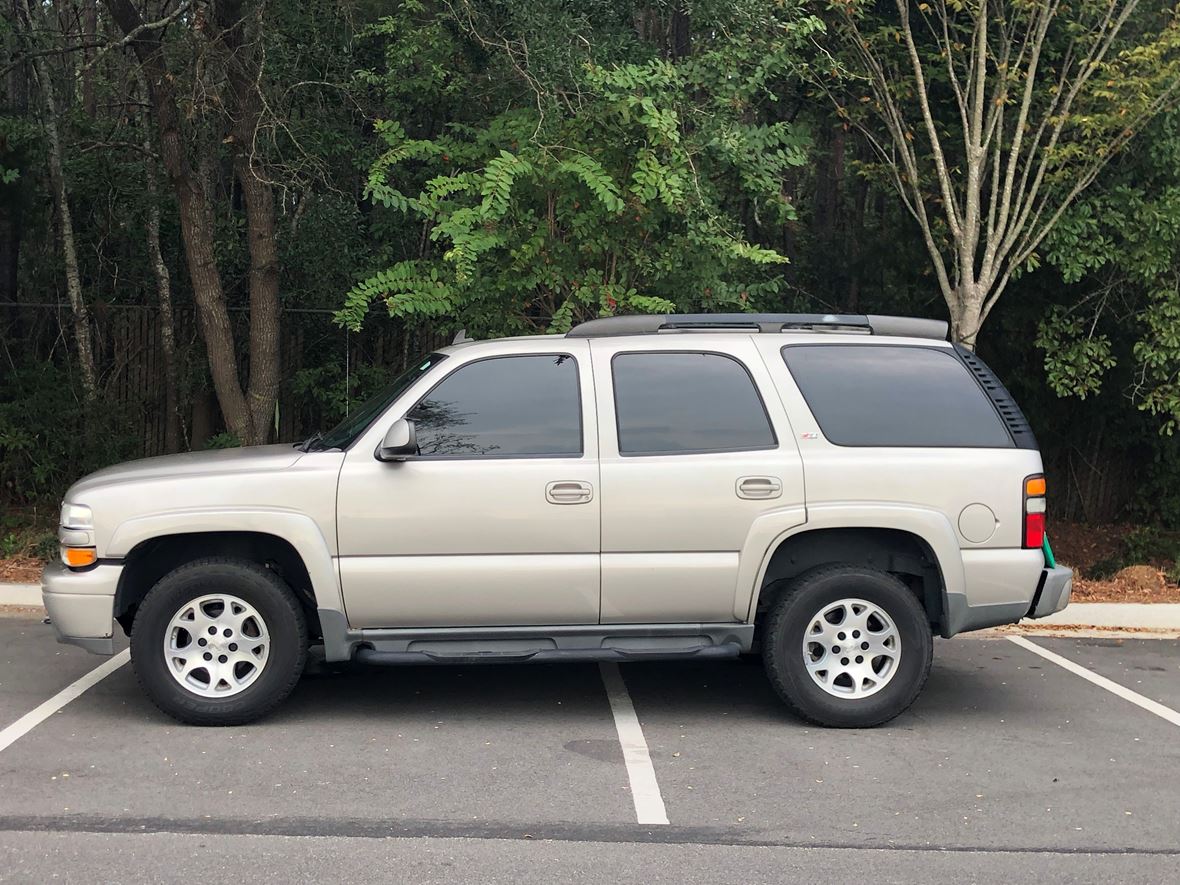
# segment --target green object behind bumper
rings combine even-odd
[[[1050,542],[1046,533],[1043,538],[1043,543],[1042,547],[1047,567],[1051,569],[1056,567],[1056,561],[1050,545]]]

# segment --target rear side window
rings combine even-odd
[[[661,351],[617,354],[611,359],[620,454],[631,455],[737,451],[774,448],[777,442],[761,399],[747,368],[731,357],[715,353]]]
[[[880,345],[788,345],[781,353],[827,440],[841,446],[962,447],[1012,447],[1014,443],[989,400],[968,371],[952,353],[933,348]]]
[[[426,457],[500,457],[577,456],[582,454],[581,411],[577,363],[569,354],[488,358],[465,364],[446,377],[406,415],[414,422],[420,454]]]

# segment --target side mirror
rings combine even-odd
[[[415,426],[413,421],[404,418],[392,423],[375,453],[376,460],[386,462],[404,461],[417,455],[418,451]]]

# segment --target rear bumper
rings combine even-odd
[[[962,551],[966,585],[966,594],[946,593],[941,636],[949,637],[959,633],[1015,623],[1025,618],[1040,618],[1061,610],[1068,605],[1072,588],[1073,571],[1064,567],[1046,568],[1041,550],[996,549]]]
[[[1063,610],[1069,603],[1072,591],[1073,570],[1060,566],[1053,568],[1044,568],[1041,580],[1026,617],[1031,618],[1041,618]]]
[[[72,571],[60,563],[51,563],[45,568],[42,592],[43,601],[59,642],[77,645],[93,653],[111,655],[114,651],[113,626],[114,597],[122,569],[122,564],[101,563],[85,571]]]

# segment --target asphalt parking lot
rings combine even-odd
[[[872,731],[830,731],[809,727],[785,713],[758,667],[743,663],[646,663],[621,666],[622,696],[635,712],[648,752],[642,756],[616,718],[598,665],[558,665],[365,669],[308,674],[275,716],[248,728],[200,729],[178,725],[155,710],[140,692],[130,667],[123,665],[0,750],[0,880],[83,881],[382,879],[409,881],[770,881],[870,877],[879,882],[1009,881],[1020,879],[1143,882],[1173,881],[1180,857],[1180,730],[1175,723],[1007,639],[965,637],[937,643],[929,686],[909,713]],[[5,729],[103,662],[79,650],[59,645],[35,616],[0,616],[0,729]],[[1180,640],[1032,639],[1033,643],[1172,711],[1180,710]],[[646,760],[668,825],[644,823],[631,786]]]

